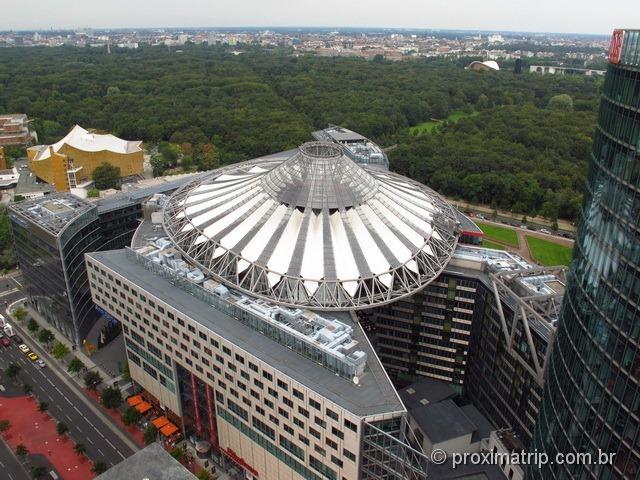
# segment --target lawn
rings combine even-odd
[[[486,239],[490,241],[497,242],[516,247],[519,245],[516,231],[514,229],[502,227],[496,225],[483,223],[475,221],[475,222],[484,233]]]
[[[552,242],[527,235],[526,238],[531,254],[535,261],[545,266],[565,265],[567,266],[570,264],[572,256],[572,248],[568,247]]]
[[[420,135],[424,133],[431,133],[435,131],[443,122],[442,120],[432,120],[430,121],[422,122],[409,128],[409,133],[416,135]],[[479,115],[479,112],[466,113],[461,111],[457,111],[450,114],[446,119],[446,121],[454,123],[458,122],[461,119],[467,117],[471,117]]]
[[[501,244],[496,243],[489,240],[484,239],[482,243],[482,247],[492,249],[500,250],[504,250],[505,246]]]

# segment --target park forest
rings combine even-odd
[[[224,47],[187,45],[179,49],[145,46],[135,50],[84,48],[26,48],[0,49],[0,112],[27,112],[42,144],[58,141],[75,123],[129,139],[142,139],[151,156],[154,175],[183,171],[204,170],[296,147],[310,138],[310,132],[335,123],[362,133],[389,150],[391,169],[423,183],[446,196],[528,215],[540,215],[550,218],[578,219],[602,79],[579,76],[546,76],[515,72],[507,66],[498,72],[476,72],[463,69],[470,59],[423,59],[395,62],[349,58],[322,58],[295,54],[287,49],[264,50],[254,46],[243,46],[239,55]]]

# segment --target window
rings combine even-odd
[[[249,361],[248,364],[250,369],[255,372],[258,373],[259,371],[258,366],[253,363]]]
[[[322,474],[326,478],[330,480],[337,480],[337,474],[331,469],[321,461],[310,455],[309,458],[309,462],[310,466]]]
[[[253,426],[259,431],[267,436],[273,440],[275,440],[275,430],[254,416],[252,419]]]
[[[343,453],[345,457],[346,457],[353,462],[355,462],[356,461],[356,457],[353,453],[346,449],[343,449]]]
[[[248,421],[248,414],[246,410],[241,407],[231,400],[227,398],[227,405],[230,410],[234,413],[242,418],[243,420]]]
[[[315,400],[311,398],[309,400],[309,404],[315,409],[319,411],[321,410],[321,406],[320,403]]]
[[[293,403],[289,398],[285,397],[283,397],[282,400],[282,402],[286,405],[291,408],[293,408]]]
[[[343,432],[334,427],[331,428],[332,434],[341,439],[344,439],[344,435]]]
[[[335,450],[337,451],[338,450],[338,446],[336,442],[327,437],[325,440],[325,443]]]
[[[273,388],[269,387],[268,388],[268,393],[275,398],[278,398],[278,394]]]
[[[326,414],[331,418],[336,421],[339,421],[339,417],[337,413],[328,408],[326,408]]]
[[[344,426],[357,433],[358,429],[356,424],[352,422],[347,419],[344,419]]]
[[[314,450],[318,453],[322,455],[323,457],[326,456],[326,450],[321,447],[317,445],[314,445]]]
[[[283,381],[279,379],[277,379],[277,386],[282,389],[286,391],[288,391],[288,385]]]
[[[293,393],[294,397],[298,398],[300,400],[304,401],[304,394],[300,391],[295,388],[293,388]]]
[[[309,433],[314,437],[319,440],[321,439],[321,433],[311,427],[309,427]]]
[[[323,428],[326,428],[326,421],[317,416],[314,417],[314,422],[319,426]]]
[[[308,446],[310,442],[309,443],[309,439],[301,434],[299,434],[298,437],[299,440],[304,444]]]
[[[280,407],[278,407],[278,413],[283,417],[287,419],[289,418],[289,413]]]
[[[333,455],[331,455],[331,461],[336,465],[341,468],[343,467],[343,462],[338,458]]]
[[[307,418],[309,418],[309,411],[304,408],[300,406],[298,406],[298,412],[302,415]]]
[[[300,428],[303,429],[305,428],[305,425],[303,421],[297,417],[294,416],[293,419],[294,424]]]
[[[273,381],[273,376],[269,373],[270,372],[264,371],[262,372],[262,376],[266,379],[270,381]]]
[[[282,447],[300,459],[304,461],[305,458],[303,449],[299,447],[293,442],[282,435],[279,435],[279,442]]]

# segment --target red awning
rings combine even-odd
[[[155,427],[159,429],[168,424],[169,424],[169,420],[164,416],[162,416],[155,419],[151,422]]]
[[[160,431],[164,436],[168,437],[172,435],[178,431],[178,427],[174,425],[175,424],[169,422],[164,426],[160,429]]]
[[[131,406],[134,406],[139,404],[143,402],[144,401],[141,395],[136,395],[132,396],[127,399],[127,403]]]
[[[139,411],[139,412],[144,414],[145,413],[152,408],[152,405],[147,402],[143,401],[135,406],[134,408]]]

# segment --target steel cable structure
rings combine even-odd
[[[233,288],[289,306],[328,310],[353,310],[391,302],[417,291],[436,278],[449,261],[457,243],[459,228],[455,211],[441,196],[423,185],[377,166],[360,165],[352,161],[341,146],[329,142],[310,142],[301,146],[284,161],[254,161],[237,164],[200,177],[175,192],[165,207],[163,221],[165,230],[175,246],[188,260],[216,279]]]

